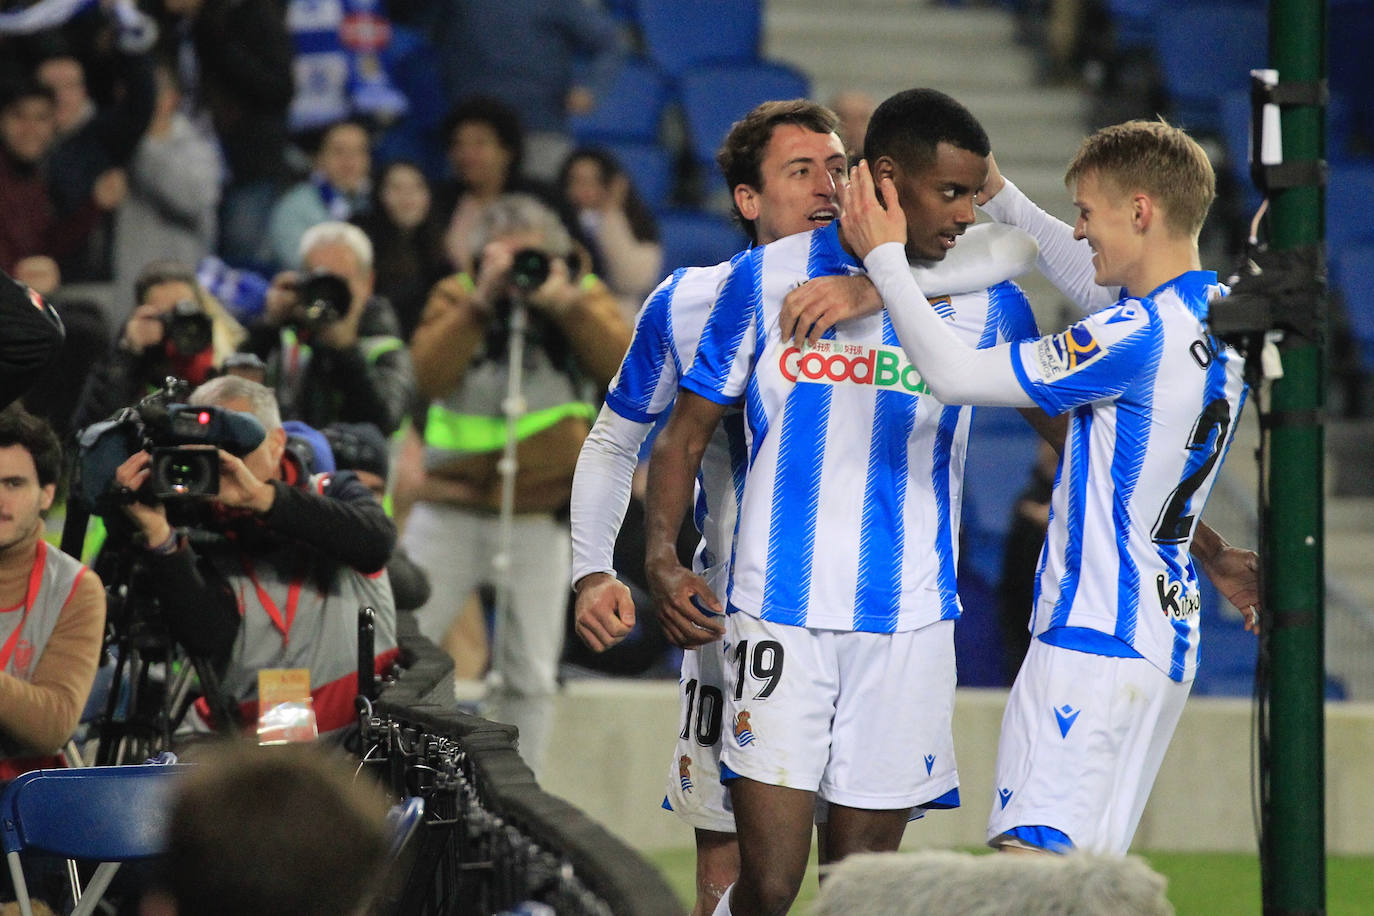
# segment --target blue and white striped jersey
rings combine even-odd
[[[1188,552],[1195,527],[1232,440],[1246,394],[1240,355],[1217,342],[1205,326],[1209,298],[1218,291],[1215,272],[1191,271],[1162,286],[1146,298],[1124,298],[1060,333],[1011,347],[1012,365],[1025,391],[1051,415],[1072,409],[1070,429],[1054,488],[1047,540],[1039,563],[1031,633],[1053,644],[1106,655],[1143,657],[1178,682],[1193,677],[1199,659],[1199,590]]]
[[[695,361],[680,385],[722,405],[744,398],[748,461],[728,594],[728,609],[787,624],[824,629],[891,632],[908,630],[960,615],[955,577],[964,463],[971,408],[948,407],[935,400],[904,356],[886,311],[840,323],[815,347],[802,352],[780,338],[779,313],[785,295],[811,277],[863,272],[841,246],[835,225],[756,248],[736,259],[704,330]],[[1025,296],[1007,281],[985,290],[931,300],[962,338],[981,348],[1037,334]]]
[[[721,285],[729,275],[731,263],[744,255],[711,267],[677,269],[658,286],[640,310],[630,348],[610,386],[605,403],[620,416],[636,422],[651,423],[671,407],[678,392],[681,377],[694,358],[701,333]],[[721,421],[704,452],[698,476],[693,520],[702,538],[694,559],[694,570],[704,576],[720,563],[728,559],[746,467],[743,422],[740,411],[730,411]]]

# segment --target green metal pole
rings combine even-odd
[[[1277,421],[1271,433],[1267,539],[1266,600],[1271,609],[1270,780],[1268,855],[1264,857],[1263,896],[1265,916],[1325,913],[1326,908],[1324,817],[1324,609],[1323,430],[1320,419],[1325,399],[1325,355],[1321,343],[1301,341],[1283,350],[1284,377],[1273,384],[1272,411]],[[1316,81],[1326,77],[1326,0],[1270,0],[1269,15],[1271,65],[1282,82]],[[1271,198],[1271,247],[1281,250],[1321,245],[1324,235],[1324,188],[1301,187],[1276,191]],[[1324,158],[1324,112],[1320,107],[1286,107],[1282,113],[1283,156],[1286,162]]]

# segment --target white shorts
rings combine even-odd
[[[1073,848],[1089,852],[1125,855],[1191,688],[1191,682],[1176,683],[1145,659],[1102,656],[1054,646],[1037,639],[1033,640],[1012,688],[1003,718],[996,769],[995,793],[988,830],[989,845],[1027,845],[1061,852]]]
[[[720,777],[720,754],[725,710],[722,642],[718,640],[699,648],[684,651],[681,666],[679,732],[669,769],[667,787],[663,807],[673,812],[694,828],[729,833],[737,832],[729,795]]]
[[[772,785],[815,791],[828,802],[869,810],[889,810],[941,802],[947,807],[956,805],[958,781],[951,730],[956,678],[952,621],[937,622],[917,630],[891,634],[810,629],[766,622],[739,611],[727,617],[725,643],[726,715],[722,770]]]

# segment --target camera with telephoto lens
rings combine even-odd
[[[163,313],[159,317],[164,329],[164,340],[170,341],[175,354],[187,357],[197,354],[211,347],[213,339],[213,326],[212,319],[197,302],[191,299],[177,301],[170,311]]]
[[[346,280],[338,275],[324,271],[317,271],[309,274],[295,284],[294,288],[298,301],[293,322],[297,329],[315,335],[343,318],[351,308],[352,292]]]
[[[219,488],[219,448],[241,458],[256,450],[267,434],[254,416],[216,406],[176,403],[186,395],[187,384],[170,378],[164,388],[110,418],[80,431],[72,495],[90,512],[104,516],[130,499],[115,484],[117,468],[134,453],[145,449],[151,455],[151,474],[138,497],[165,500],[215,495]]]
[[[550,255],[536,248],[525,248],[516,251],[513,257],[511,271],[513,284],[521,291],[527,293],[538,289],[549,278],[551,267]]]

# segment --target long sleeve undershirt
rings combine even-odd
[[[996,221],[1018,227],[1031,234],[1039,246],[1037,265],[1043,274],[1086,315],[1118,301],[1120,288],[1098,286],[1094,280],[1095,272],[1092,265],[1092,253],[1087,241],[1074,239],[1074,228],[1043,210],[1031,200],[1010,180],[1006,180],[1005,186],[989,201],[982,206],[983,211]]]
[[[614,575],[614,546],[630,499],[632,478],[638,461],[638,451],[653,425],[627,419],[604,406],[585,441],[576,466],[571,493],[571,525],[573,549],[572,584],[591,573],[602,572]]]
[[[887,306],[888,313],[903,349],[937,399],[946,404],[973,404],[993,406],[1034,407],[1036,403],[1022,388],[1013,370],[1009,350],[1014,344],[1004,344],[988,349],[974,349],[958,338],[928,302],[908,267],[902,243],[890,242],[874,248],[864,260],[865,267]]]

